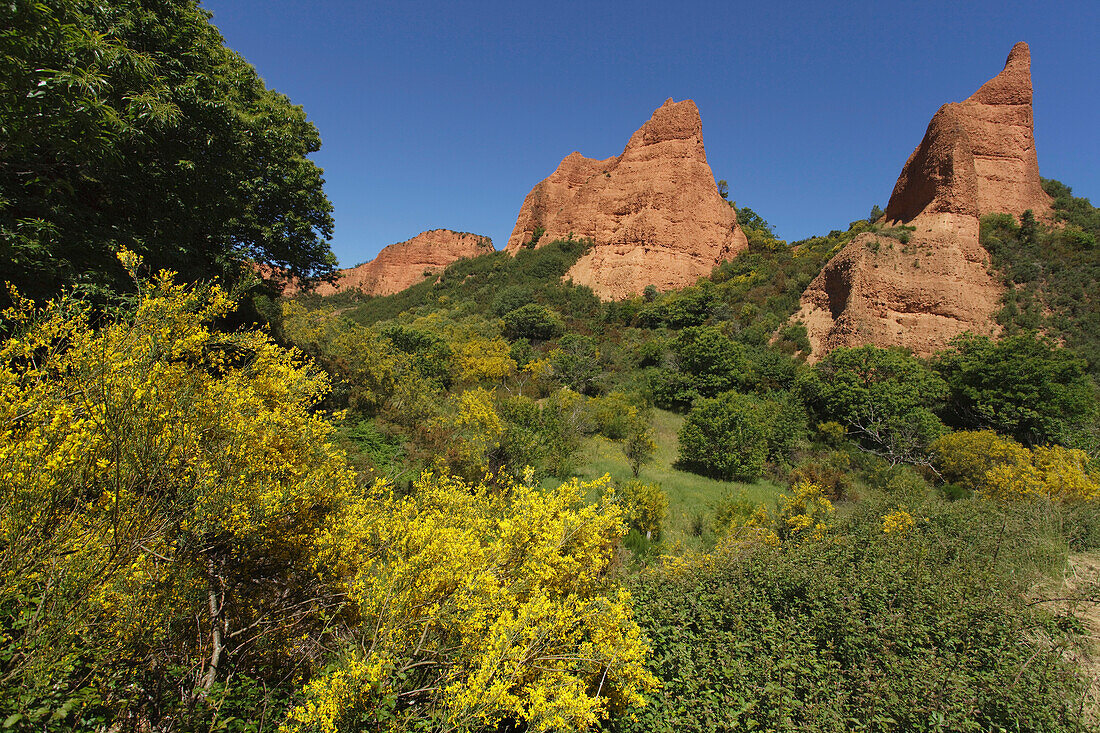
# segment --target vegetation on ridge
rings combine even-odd
[[[234,731],[867,730],[1081,731],[1100,721],[1097,654],[1100,550],[1100,430],[1094,305],[1097,210],[1054,181],[1055,223],[987,217],[981,235],[1008,287],[1000,341],[965,334],[932,359],[874,346],[837,350],[810,366],[806,329],[791,320],[803,291],[829,259],[864,230],[906,240],[906,227],[883,230],[877,212],[843,230],[789,245],[751,208],[736,210],[749,248],[688,288],[608,303],[563,279],[590,243],[571,239],[463,260],[395,296],[280,299],[244,291],[252,261],[309,278],[330,271],[328,206],[317,169],[305,158],[318,142],[302,111],[262,85],[252,68],[225,48],[204,12],[189,0],[15,1],[0,10],[14,19],[0,31],[0,123],[15,143],[0,150],[0,245],[17,282],[0,314],[0,725],[11,731]],[[234,328],[263,313],[264,327]]]

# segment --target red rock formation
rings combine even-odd
[[[747,240],[737,224],[735,212],[719,194],[705,156],[698,108],[690,99],[675,103],[669,98],[632,137],[621,155],[603,161],[586,158],[576,151],[564,159],[553,174],[535,186],[525,199],[505,250],[514,253],[542,232],[535,246],[568,237],[593,239],[594,247],[574,265],[566,277],[576,283],[590,286],[603,299],[616,299],[638,294],[650,283],[663,291],[686,286],[747,246]]]
[[[1040,215],[1050,211],[1050,199],[1041,188],[1034,142],[1029,50],[1025,43],[1015,44],[1003,71],[963,102],[943,105],[932,119],[923,139],[904,166],[885,212],[886,225],[912,227],[912,231],[896,229],[894,237],[868,232],[860,235],[831,260],[803,294],[800,312],[793,318],[806,324],[813,351],[811,359],[818,359],[834,347],[869,344],[906,347],[923,356],[942,348],[955,336],[966,331],[994,335],[998,328],[993,318],[1003,289],[988,272],[988,255],[978,242],[979,216],[1000,211],[1020,216],[1028,208]]]
[[[474,234],[455,232],[444,228],[424,232],[407,241],[388,245],[371,261],[352,268],[340,270],[335,284],[322,283],[313,291],[319,295],[328,295],[347,290],[358,290],[369,295],[387,295],[399,292],[446,268],[450,264],[458,260],[495,251],[491,239]],[[283,295],[294,295],[298,289],[292,284],[284,288]]]
[[[1015,45],[1008,57],[1003,71],[963,102],[946,104],[934,116],[922,141],[905,165],[895,187],[886,211],[886,220],[906,222],[925,212],[951,212],[975,216],[1003,212],[1018,216],[1029,208],[1039,215],[1050,211],[1050,197],[1042,190],[1034,140],[1030,56],[1027,44],[1020,42]]]

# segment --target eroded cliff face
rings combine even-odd
[[[541,233],[535,247],[569,237],[591,239],[595,246],[566,274],[574,283],[590,286],[602,299],[620,299],[639,293],[650,283],[663,291],[686,286],[747,246],[747,239],[737,225],[735,212],[718,193],[712,172],[705,158],[698,107],[690,100],[674,102],[669,98],[633,136],[620,156],[603,160],[588,159],[576,151],[564,159],[552,175],[535,186],[525,200],[505,250],[514,253]]]
[[[835,347],[868,344],[905,347],[920,355],[931,354],[965,331],[993,335],[999,330],[994,320],[1003,288],[990,276],[988,255],[979,243],[979,217],[1000,211],[1018,216],[1030,209],[1040,216],[1049,212],[1051,201],[1041,187],[1033,133],[1032,92],[1029,49],[1020,42],[1010,52],[1003,71],[963,102],[943,105],[932,119],[922,141],[904,165],[885,212],[886,227],[893,227],[894,237],[870,232],[859,235],[827,264],[803,295],[800,312],[793,317],[806,324],[814,361]]]
[[[450,264],[458,260],[495,251],[491,239],[476,234],[457,232],[445,229],[426,231],[407,241],[388,245],[371,261],[355,267],[341,270],[335,284],[322,283],[313,291],[319,295],[328,295],[347,290],[357,290],[369,295],[387,295],[399,292],[446,268]],[[283,295],[294,295],[298,290],[291,283],[283,291]]]

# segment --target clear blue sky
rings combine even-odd
[[[325,170],[327,192],[335,207],[334,251],[344,267],[372,258],[382,246],[440,227],[488,235],[503,248],[526,193],[574,149],[597,159],[619,154],[631,135],[667,97],[695,99],[702,115],[704,143],[715,178],[728,180],[731,198],[767,217],[781,237],[793,240],[839,228],[886,203],[900,169],[941,103],[962,100],[1001,69],[1012,44],[1022,39],[1031,45],[1037,145],[1041,171],[1100,204],[1100,1],[1060,2],[782,2],[522,2],[361,2],[330,0],[203,0],[229,44],[255,66],[268,84],[303,106],[320,131],[324,147],[314,158]]]

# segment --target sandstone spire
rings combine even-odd
[[[1014,46],[1001,73],[987,82],[966,101],[944,105],[934,116],[922,141],[904,166],[886,210],[887,220],[907,222],[922,213],[949,212],[980,216],[990,213],[1005,212],[1018,216],[1029,208],[1039,215],[1050,210],[1050,199],[1041,187],[1033,129],[1032,92],[1029,48],[1021,41]]]
[[[618,157],[601,160],[589,159],[576,152],[565,158],[552,175],[535,186],[525,199],[506,249],[513,254],[541,233],[535,247],[569,236],[592,239],[596,245],[566,275],[576,283],[588,285],[603,299],[630,297],[651,284],[663,290],[686,286],[747,246],[747,239],[738,227],[734,211],[719,195],[704,150],[699,112],[692,100],[676,102],[669,98],[635,134]]]
[[[1000,306],[1001,287],[988,273],[988,256],[978,241],[980,215],[1002,211],[1018,216],[1029,209],[1040,215],[1050,210],[1050,199],[1041,188],[1033,133],[1032,94],[1029,48],[1022,41],[1013,47],[1003,71],[963,102],[946,104],[933,116],[923,139],[904,165],[885,212],[886,224],[913,227],[912,231],[896,230],[896,238],[867,232],[858,236],[828,264],[803,294],[801,310],[794,318],[806,324],[815,360],[834,347],[867,344],[904,346],[923,356],[944,347],[951,338],[965,331],[993,334],[998,328],[992,317]]]
[[[340,270],[335,284],[322,283],[313,291],[320,296],[348,290],[357,290],[369,295],[387,295],[399,292],[442,270],[455,261],[493,252],[494,248],[490,238],[474,234],[457,232],[445,229],[435,229],[423,232],[410,240],[389,245],[382,249],[373,260],[355,267]],[[294,295],[298,288],[291,282],[284,288],[283,295]]]

